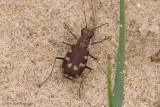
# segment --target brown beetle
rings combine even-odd
[[[88,56],[89,56],[94,59],[98,62],[96,58],[89,54],[89,52],[87,48],[89,46],[90,42],[90,40],[94,35],[93,31],[97,28],[98,28],[106,24],[108,24],[109,23],[105,23],[91,30],[87,29],[87,22],[86,24],[86,28],[83,28],[81,31],[81,37],[78,39],[77,44],[73,45],[69,44],[65,42],[61,42],[63,43],[69,46],[70,46],[70,48],[68,52],[64,58],[58,57],[56,57],[54,62],[52,70],[50,74],[47,79],[38,86],[41,87],[45,81],[50,77],[53,71],[56,61],[56,59],[60,59],[63,60],[62,68],[64,76],[69,79],[71,79],[79,77],[82,73],[85,68],[90,70],[90,71],[87,75],[91,72],[92,69],[90,67],[86,66],[87,60],[88,60]],[[91,43],[91,45],[97,44],[103,42],[103,41],[108,39],[110,37],[105,37],[103,40],[96,42]],[[68,26],[64,23],[64,24],[70,32],[75,39],[77,39],[77,38],[71,31]],[[85,21],[86,23],[86,16],[84,11]],[[81,82],[80,86],[81,88],[82,83],[84,79]],[[79,89],[79,96],[80,98],[80,87]],[[104,71],[103,72],[106,74]]]

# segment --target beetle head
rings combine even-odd
[[[81,31],[81,35],[83,39],[88,40],[90,40],[94,35],[93,31],[86,29],[88,28],[83,28]]]

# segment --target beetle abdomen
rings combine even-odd
[[[86,65],[88,57],[89,51],[86,49],[77,45],[72,45],[65,57],[64,59],[65,59],[62,66],[64,75],[66,75],[64,76],[71,79],[74,78],[79,77],[83,71]]]

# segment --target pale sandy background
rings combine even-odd
[[[111,55],[112,61],[112,80],[114,81],[118,45],[119,27],[119,0],[93,0],[0,0],[0,107],[15,107],[19,106],[24,107],[103,107],[108,104],[107,97],[106,78],[104,74],[100,72],[100,68],[96,62],[93,59],[89,58],[87,65],[93,68],[93,70],[83,84],[83,88],[81,92],[82,97],[81,101],[78,96],[78,89],[80,81],[80,78],[74,81],[68,80],[62,76],[61,67],[62,61],[57,61],[56,67],[52,76],[41,88],[37,88],[37,84],[41,83],[50,73],[54,59],[57,56],[64,57],[69,47],[62,44],[56,44],[54,45],[48,42],[49,38],[55,42],[60,42],[65,41],[69,43],[77,43],[66,28],[65,30],[63,23],[65,22],[78,37],[80,36],[80,31],[85,25],[83,11],[86,11],[88,27],[92,28],[106,22],[109,23],[109,26],[103,26],[95,31],[95,36],[91,41],[100,40],[106,36],[113,36],[112,38],[100,44],[89,47],[90,53],[97,58],[103,68],[106,69],[107,59],[107,55]],[[160,47],[160,0],[126,0],[126,61],[124,99],[123,107],[160,107],[160,63],[156,62],[151,62],[150,55],[154,54]],[[84,73],[88,72],[86,69]]]

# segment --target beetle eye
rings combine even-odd
[[[90,38],[92,38],[94,36],[93,32],[89,37]]]

